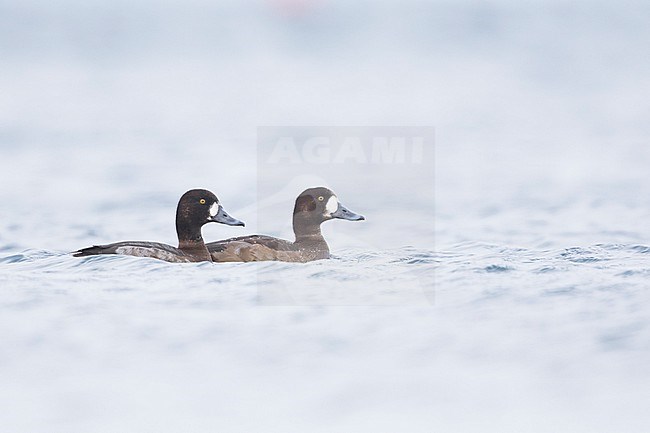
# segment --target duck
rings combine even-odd
[[[179,200],[176,213],[176,228],[178,239],[178,247],[156,242],[134,241],[125,241],[102,245],[97,245],[77,250],[71,254],[75,257],[81,257],[110,254],[152,258],[175,263],[212,261],[212,257],[207,248],[202,236],[201,230],[204,225],[211,222],[221,223],[232,226],[245,226],[245,223],[228,215],[215,194],[205,189],[193,189],[184,193]]]
[[[351,211],[341,204],[333,191],[324,187],[307,188],[296,198],[293,214],[293,229],[295,236],[295,242],[264,235],[253,235],[231,238],[206,244],[214,262],[244,262],[263,261],[306,262],[331,258],[329,247],[322,234],[320,226],[323,222],[335,219],[342,219],[352,221],[366,220],[364,216]]]

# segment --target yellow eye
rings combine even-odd
[[[323,196],[319,196],[318,199],[318,201],[323,201],[324,199],[324,197]]]
[[[199,200],[199,203],[203,205],[206,203],[206,200],[202,198],[202,199]]]

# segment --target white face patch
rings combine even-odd
[[[211,217],[212,217],[216,216],[219,211],[220,205],[216,202],[210,206],[209,212]]]
[[[329,199],[326,205],[326,210],[328,215],[330,215],[334,213],[338,208],[338,201],[337,197],[333,195]]]

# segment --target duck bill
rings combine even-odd
[[[339,202],[337,210],[333,213],[331,215],[332,218],[345,219],[345,220],[356,221],[365,220],[365,217],[359,214],[354,213],[341,204]]]
[[[211,217],[210,221],[224,224],[234,226],[245,226],[245,223],[228,215],[220,204],[217,214]]]

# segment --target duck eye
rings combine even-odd
[[[324,197],[323,196],[319,196],[318,199],[318,201],[323,201],[324,199]]]
[[[206,203],[206,200],[202,198],[202,199],[199,200],[199,202],[202,206],[203,205]]]

